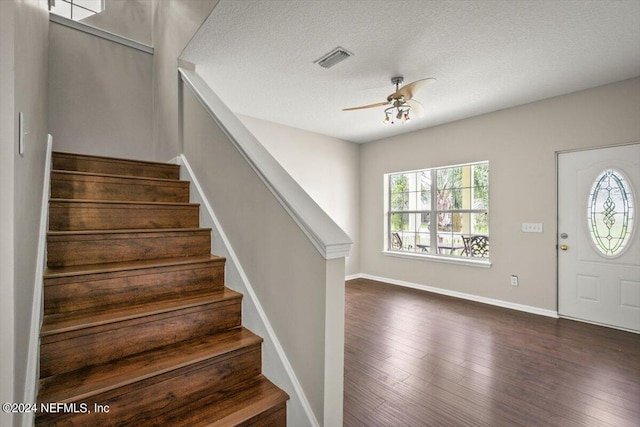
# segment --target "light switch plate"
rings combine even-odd
[[[20,156],[24,156],[24,149],[25,127],[24,116],[23,112],[19,112],[18,117],[18,153]]]
[[[522,232],[529,233],[542,233],[543,231],[543,224],[541,223],[522,223]]]

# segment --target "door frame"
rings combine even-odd
[[[561,315],[559,308],[559,274],[559,246],[558,242],[559,224],[559,219],[560,215],[559,208],[560,205],[559,200],[559,155],[578,152],[627,146],[636,144],[640,144],[640,140],[636,140],[620,143],[608,144],[596,146],[555,151],[555,204],[556,215],[555,228],[555,246],[556,254],[555,258],[556,280],[556,312],[558,318],[567,319],[580,322],[629,332],[639,334],[639,331],[581,319]],[[640,192],[640,187],[636,190]],[[638,198],[640,201],[640,193]],[[636,231],[634,228],[634,236]]]

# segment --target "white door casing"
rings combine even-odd
[[[561,316],[614,327],[640,332],[640,238],[638,218],[638,201],[640,185],[640,144],[635,144],[558,154],[558,311]],[[600,214],[590,216],[589,206],[591,193],[606,170],[614,171],[602,179],[596,211]],[[623,234],[621,225],[626,222],[628,237],[622,246],[619,239]],[[596,226],[601,230],[599,238],[593,238],[591,230]],[[629,191],[627,200],[616,195],[625,188]],[[617,176],[623,177],[623,181],[615,180]]]

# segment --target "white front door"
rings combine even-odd
[[[630,145],[558,154],[558,311],[561,316],[640,332],[640,237],[638,217],[638,202],[640,186],[640,143]]]

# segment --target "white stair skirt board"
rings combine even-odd
[[[39,375],[39,364],[40,332],[43,316],[43,279],[46,256],[46,236],[48,227],[50,182],[52,163],[52,136],[48,135],[45,158],[42,201],[38,237],[37,255],[35,269],[35,278],[29,342],[29,348],[23,402],[36,403],[37,386]],[[33,425],[34,413],[24,413],[22,417],[22,427],[29,427]]]

